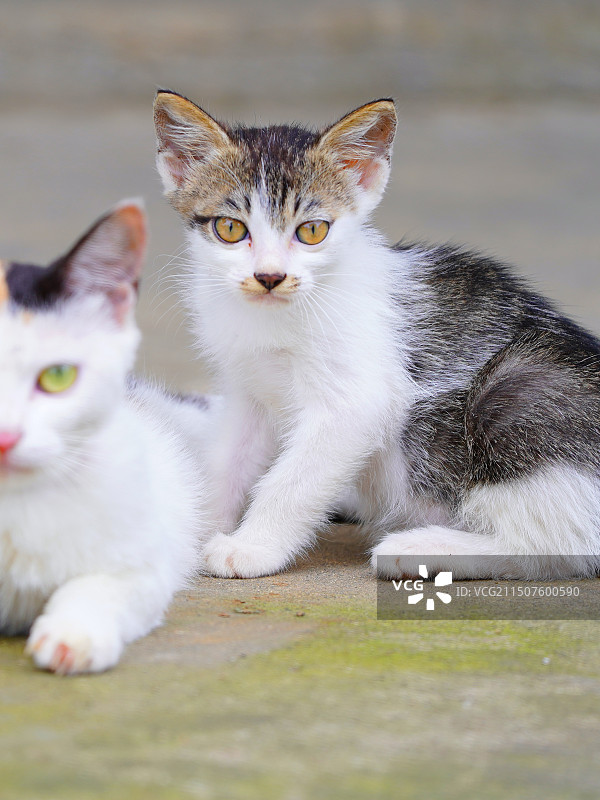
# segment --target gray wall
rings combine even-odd
[[[94,217],[123,196],[144,195],[151,218],[152,241],[140,313],[145,336],[141,367],[185,388],[206,385],[202,370],[186,350],[185,323],[169,296],[176,265],[165,266],[182,240],[177,219],[163,201],[153,163],[152,99],[156,86],[170,87],[190,96],[216,115],[245,121],[300,120],[319,125],[372,98],[391,95],[397,99],[401,116],[392,181],[377,218],[387,235],[465,242],[512,261],[581,320],[600,331],[600,3],[589,0],[501,0],[381,0],[360,3],[337,0],[192,2],[188,0],[86,2],[70,0],[26,0],[0,3],[0,255],[46,261],[65,248]]]

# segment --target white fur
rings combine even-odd
[[[182,588],[197,566],[197,544],[201,526],[198,499],[203,484],[199,465],[175,427],[182,406],[149,386],[125,393],[126,376],[134,360],[139,335],[132,319],[118,325],[101,295],[76,297],[51,311],[22,312],[6,306],[0,310],[0,429],[22,429],[23,437],[0,470],[0,629],[9,633],[24,632],[33,624],[26,647],[38,666],[64,673],[104,670],[116,664],[125,643],[143,635],[159,623],[173,593]],[[70,390],[51,396],[35,389],[37,374],[47,366],[62,363],[79,365],[79,378]],[[202,412],[197,410],[196,427],[204,425]]]

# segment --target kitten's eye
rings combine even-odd
[[[37,382],[37,388],[46,393],[59,393],[67,390],[73,385],[78,375],[78,371],[77,367],[70,365],[55,365],[45,369],[39,374]]]
[[[308,245],[316,245],[323,241],[327,235],[329,230],[329,223],[323,220],[315,220],[301,224],[296,231],[296,235],[299,241]]]
[[[223,241],[227,243],[236,243],[245,239],[248,233],[248,229],[241,221],[225,217],[219,217],[214,220],[213,225],[216,235]]]

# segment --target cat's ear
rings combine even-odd
[[[54,266],[62,278],[63,293],[68,296],[87,294],[104,294],[109,302],[115,319],[121,324],[126,320],[135,303],[138,284],[144,262],[147,238],[146,216],[140,201],[124,201],[100,218]]]
[[[181,189],[194,164],[209,159],[232,144],[227,133],[221,125],[209,115],[189,100],[173,92],[161,90],[157,93],[154,104],[154,117],[157,140],[157,167],[167,194]]]
[[[392,146],[397,123],[397,115],[392,99],[382,99],[365,105],[349,113],[322,133],[317,146],[321,150],[332,156],[342,169],[349,170],[356,177],[356,185],[364,205],[368,208],[374,208],[381,198],[389,177]]]

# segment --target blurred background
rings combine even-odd
[[[324,125],[370,99],[392,95],[397,101],[401,119],[390,186],[376,219],[391,241],[404,237],[465,243],[512,262],[581,321],[600,333],[600,3],[596,0],[303,0],[102,0],[0,0],[0,254],[4,257],[46,263],[65,249],[105,209],[123,197],[144,196],[150,216],[152,238],[139,316],[145,337],[139,368],[183,389],[208,387],[202,366],[193,362],[183,318],[171,293],[169,279],[177,270],[168,262],[183,240],[177,216],[164,202],[155,166],[151,106],[156,87],[172,88],[192,98],[215,116],[254,124],[288,120]]]

